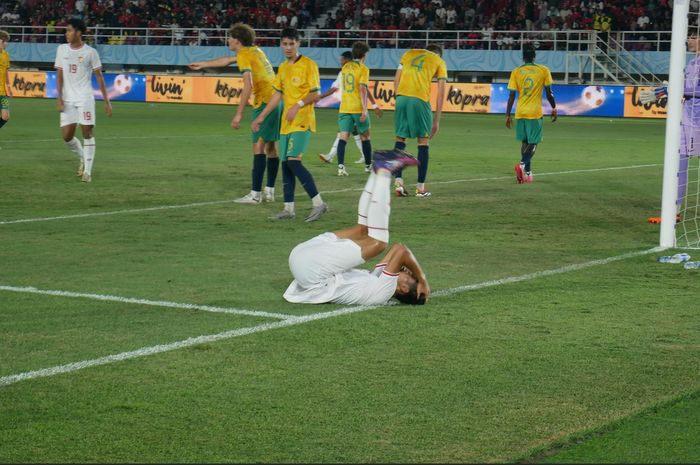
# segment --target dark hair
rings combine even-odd
[[[689,25],[687,35],[687,37],[691,37],[693,36],[697,37],[699,36],[698,31],[698,26],[696,25]]]
[[[522,51],[523,59],[525,62],[534,62],[534,60],[536,56],[536,52],[535,47],[531,44],[525,44],[523,47]]]
[[[281,39],[286,39],[284,38],[291,39],[296,41],[300,41],[300,36],[298,30],[294,28],[285,28],[281,31],[280,38]]]
[[[238,40],[242,45],[247,47],[252,46],[255,40],[256,36],[255,32],[249,25],[241,23],[236,23],[230,27],[229,31],[229,35],[233,38]]]
[[[426,47],[426,50],[430,51],[442,57],[443,54],[443,50],[441,46],[436,44],[431,44]]]
[[[369,46],[364,42],[358,42],[353,43],[352,50],[352,57],[355,59],[362,59],[369,51]]]
[[[408,292],[401,294],[397,292],[394,296],[398,301],[404,304],[411,305],[421,305],[425,304],[425,296],[418,296],[417,292],[417,288],[418,282],[414,278],[409,286]]]
[[[83,20],[82,20],[78,18],[72,18],[66,23],[71,26],[76,30],[79,31],[83,34],[86,32],[86,26]]]
[[[341,56],[342,57],[348,60],[352,60],[353,58],[352,52],[350,51],[346,51],[342,53]]]

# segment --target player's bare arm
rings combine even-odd
[[[399,69],[396,71],[393,83],[394,97],[396,98],[400,81],[402,73],[401,65],[399,65]]]
[[[267,116],[278,106],[280,102],[282,97],[282,92],[276,91],[272,96],[267,104],[265,108],[251,124],[251,128],[253,132],[258,132],[262,123]]]
[[[439,130],[440,121],[443,108],[445,89],[445,79],[439,79],[437,85],[437,94],[436,111],[434,117],[432,129],[431,134],[431,138],[435,136]]]
[[[99,86],[99,88],[104,100],[105,112],[108,117],[111,117],[112,113],[112,108],[108,93],[107,92],[105,83],[104,78],[102,72],[100,68],[97,68],[93,70],[97,81]]]
[[[233,64],[237,63],[237,56],[225,56],[210,60],[194,62],[189,64],[188,67],[193,70],[199,70],[207,68],[217,68],[229,66]]]
[[[10,82],[9,70],[7,70],[6,73],[6,94],[8,97],[12,97],[11,80]]]
[[[250,97],[252,93],[253,86],[252,79],[252,74],[249,70],[243,73],[243,88],[241,93],[239,105],[235,115],[231,123],[231,127],[234,129],[239,129],[241,121],[243,116],[244,110],[248,103]]]
[[[383,112],[376,102],[376,101],[372,94],[368,89],[367,95],[370,103],[374,111],[375,115],[379,118],[383,117]]]
[[[369,94],[367,86],[361,83],[360,87],[360,91],[362,108],[362,112],[360,117],[360,121],[364,123],[367,119],[368,113],[368,96]]]
[[[286,114],[286,118],[288,122],[292,122],[300,109],[307,105],[312,105],[316,103],[320,98],[320,92],[312,92],[298,102],[289,109]]]
[[[556,107],[556,102],[552,91],[550,86],[546,86],[545,89],[546,97],[549,103],[552,108],[551,115],[551,121],[554,122],[557,120],[558,113]]]
[[[321,94],[320,95],[319,99],[322,99],[327,97],[333,94],[338,91],[338,88],[331,86],[330,88]]]
[[[63,68],[56,68],[57,84],[57,94],[56,103],[58,112],[63,112],[64,108],[62,93],[63,85]]]
[[[512,119],[511,114],[513,105],[515,101],[516,93],[515,91],[510,91],[507,104],[506,113],[506,126],[509,130],[512,126]]]
[[[398,243],[392,246],[386,255],[384,260],[387,264],[385,270],[391,273],[398,273],[405,268],[409,270],[418,283],[417,291],[417,295],[424,298],[427,301],[431,291],[425,273],[412,252],[406,245]]]

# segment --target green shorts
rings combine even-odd
[[[368,113],[367,118],[364,123],[360,121],[361,114],[357,114],[339,113],[338,118],[338,122],[339,132],[343,132],[352,133],[356,127],[357,133],[362,134],[366,133],[370,128],[370,117]]]
[[[294,132],[287,134],[282,134],[280,137],[279,152],[281,161],[286,161],[288,157],[302,157],[308,148],[312,131],[308,130],[303,132]]]
[[[9,97],[4,95],[3,95],[1,96],[0,97],[0,110],[9,110],[10,108]]]
[[[268,115],[261,124],[259,131],[252,133],[252,143],[256,144],[261,137],[266,142],[277,142],[280,138],[280,129],[283,105],[281,101],[277,108],[270,113]],[[253,121],[265,109],[267,104],[263,103],[257,108],[253,109]]]
[[[543,118],[538,119],[516,119],[516,139],[529,144],[538,144],[542,141],[543,125]]]
[[[401,96],[396,97],[396,103],[394,119],[395,125],[395,133],[397,137],[409,139],[430,137],[432,129],[433,120],[433,116],[430,103],[415,97]]]

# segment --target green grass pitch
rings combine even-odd
[[[93,182],[85,185],[76,176],[77,160],[61,141],[54,101],[14,99],[11,119],[0,134],[0,462],[383,462],[636,461],[695,462],[699,461],[700,317],[698,310],[698,271],[657,262],[658,226],[645,222],[660,210],[664,125],[662,121],[567,118],[545,123],[544,139],[533,161],[534,184],[515,185],[513,171],[520,147],[500,116],[446,114],[433,143],[427,184],[432,198],[392,198],[391,241],[409,244],[425,269],[435,296],[424,307],[389,306],[359,311],[334,305],[291,305],[281,297],[291,278],[286,259],[293,246],[317,234],[352,225],[365,176],[353,143],[347,149],[348,178],[340,178],[316,156],[330,147],[336,132],[336,111],[317,110],[318,128],[305,161],[331,211],[315,224],[302,222],[311,201],[297,185],[297,220],[278,224],[266,219],[282,207],[281,174],[277,184],[277,203],[250,206],[230,202],[250,190],[250,129],[231,130],[232,107],[115,102],[113,118],[98,114]],[[373,121],[373,148],[392,148],[393,113]],[[235,311],[213,313],[184,303]],[[406,170],[406,181],[415,183],[416,170]],[[46,295],[40,291],[63,291],[67,295]],[[283,313],[282,319],[255,312]]]

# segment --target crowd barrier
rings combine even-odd
[[[109,97],[113,100],[151,102],[214,104],[239,104],[242,90],[242,79],[238,77],[216,77],[169,75],[113,74],[104,74]],[[552,85],[559,114],[616,118],[626,117],[649,118],[666,118],[666,98],[654,104],[642,104],[639,100],[639,92],[647,88],[632,86]],[[476,84],[447,82],[445,90],[443,112],[462,113],[484,113],[501,114],[505,113],[509,92],[506,84]],[[10,72],[10,82],[14,97],[56,98],[56,72]],[[385,110],[393,110],[395,103],[392,81],[370,81],[369,89],[380,107]],[[339,108],[339,96],[337,92],[319,101],[316,106],[320,108]],[[322,91],[329,89],[333,81],[324,79],[321,83]],[[93,91],[97,99],[102,98],[93,76]],[[436,107],[436,92],[432,92],[432,108]],[[549,112],[549,103],[543,98],[545,113]]]

